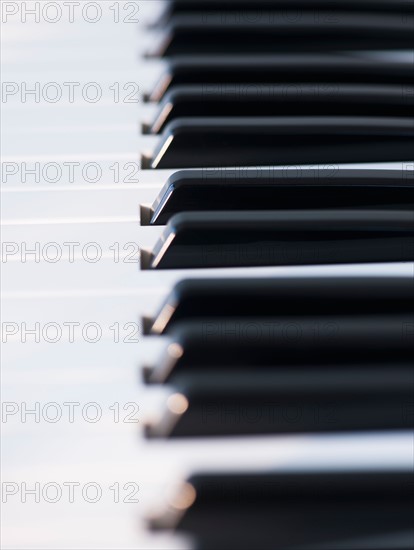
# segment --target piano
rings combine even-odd
[[[414,547],[413,504],[413,221],[413,52],[414,12],[411,0],[142,0],[99,2],[2,2],[3,82],[2,206],[2,548],[9,550],[248,550],[408,550]]]

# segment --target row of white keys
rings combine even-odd
[[[4,133],[2,178],[3,304],[3,355],[2,388],[3,474],[2,547],[7,548],[117,548],[168,547],[171,541],[153,542],[139,520],[142,505],[143,461],[139,434],[141,409],[137,368],[140,346],[136,343],[141,289],[136,262],[117,264],[106,257],[94,264],[76,259],[71,263],[64,257],[52,264],[43,254],[43,244],[68,241],[93,242],[101,246],[118,242],[122,245],[125,240],[138,242],[139,166],[139,124],[140,48],[145,47],[144,23],[146,15],[157,10],[154,2],[61,3],[62,20],[52,23],[54,3],[12,2],[3,18],[3,79],[5,83],[2,108]],[[41,243],[42,253],[38,263],[36,256],[27,259],[7,254],[11,246],[30,246],[30,242]],[[76,3],[73,22],[63,5]],[[84,330],[87,323],[90,329],[103,330],[99,339]],[[23,11],[40,9],[39,22],[33,17]],[[80,83],[73,88],[73,104],[68,96],[70,88],[66,83]],[[88,100],[101,91],[103,96],[96,102]],[[63,93],[57,102],[51,100],[55,93]],[[91,22],[101,11],[99,21]]]

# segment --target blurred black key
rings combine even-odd
[[[252,367],[266,369],[269,373],[275,369],[293,365],[327,367],[336,368],[337,365],[386,364],[408,363],[413,377],[412,358],[413,330],[413,312],[392,314],[320,315],[316,313],[308,316],[276,315],[269,317],[232,317],[221,319],[193,320],[177,324],[169,336],[169,342],[155,366],[147,369],[147,383],[168,383],[182,375],[194,375],[199,372],[208,371],[214,380],[215,375],[228,369],[236,375],[244,370],[250,371]]]
[[[343,210],[305,210],[299,211],[204,212],[178,214],[172,217],[152,253],[142,252],[142,269],[162,269],[295,265],[371,262],[413,261],[414,213],[401,211]]]
[[[296,84],[311,83],[325,87],[332,83],[376,84],[380,85],[395,84],[401,85],[405,95],[405,85],[409,90],[413,80],[412,62],[410,58],[392,59],[374,57],[358,53],[338,53],[334,55],[329,53],[317,54],[290,54],[230,56],[224,55],[206,57],[190,55],[176,57],[168,60],[168,65],[149,97],[152,101],[159,101],[167,90],[176,86],[195,85],[203,85],[207,91],[226,93],[235,84],[280,84],[285,86],[287,90],[294,89]]]
[[[211,167],[295,165],[302,164],[321,164],[361,162],[405,161],[411,158],[414,147],[414,127],[412,119],[364,117],[308,117],[226,118],[204,118],[178,119],[167,125],[160,139],[160,144],[150,159],[143,158],[143,168],[194,168]]]
[[[255,54],[289,52],[317,52],[342,51],[411,49],[414,26],[413,14],[391,13],[351,12],[311,10],[298,12],[292,11],[263,11],[255,18],[240,16],[240,12],[210,13],[180,14],[172,17],[167,27],[149,55],[166,57],[191,53],[196,54]]]
[[[267,9],[282,10],[304,10],[327,9],[333,11],[337,9],[345,10],[378,11],[389,11],[412,10],[413,6],[411,0],[256,0],[254,3],[249,0],[171,0],[168,4],[168,12],[173,15],[178,13],[203,11],[207,13],[213,11],[240,10],[241,13],[247,13],[252,12],[257,13]]]
[[[280,316],[305,316],[401,314],[413,312],[414,284],[412,277],[371,277],[303,277],[191,279],[177,283],[154,318],[145,320],[146,332],[152,334],[161,334],[169,332],[181,321],[207,321],[233,317],[246,318]],[[413,326],[407,324],[405,331],[407,338]],[[330,327],[323,318],[322,325],[326,329]]]
[[[411,515],[411,505],[413,497],[412,471],[373,471],[357,468],[349,471],[319,472],[257,472],[221,473],[213,472],[199,473],[189,478],[170,499],[164,512],[152,520],[152,528],[157,529],[175,529],[180,533],[195,537],[198,549],[207,550],[217,549],[226,550],[260,548],[260,550],[383,550],[409,550],[412,546],[414,531]]]
[[[268,369],[255,366],[239,370],[207,368],[193,373],[190,367],[186,374],[174,375],[171,381],[171,394],[166,400],[163,417],[147,426],[148,437],[189,437],[278,434],[312,432],[407,429],[414,427],[412,411],[412,398],[414,390],[414,375],[412,362],[408,361],[404,364],[378,364],[362,365],[355,363],[348,365],[303,366],[292,365]]]
[[[398,85],[362,85],[337,83],[333,84],[311,84],[299,83],[294,86],[259,84],[251,85],[234,85],[229,89],[214,89],[208,85],[177,87],[166,94],[157,113],[145,130],[149,133],[156,134],[161,132],[170,121],[182,118],[223,117],[332,116],[349,116],[406,117],[411,118],[414,105],[414,87]]]
[[[405,173],[400,170],[353,170],[328,167],[320,170],[295,169],[291,170],[264,169],[250,170],[197,170],[179,171],[170,176],[151,208],[141,207],[141,225],[165,225],[174,214],[187,211],[254,210],[301,210],[338,208],[342,209],[357,208],[369,209],[414,210],[414,181],[409,170]]]

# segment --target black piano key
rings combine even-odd
[[[255,54],[304,51],[309,52],[376,50],[412,49],[412,39],[414,27],[414,19],[411,13],[334,12],[318,10],[303,11],[261,12],[258,18],[241,17],[239,12],[211,13],[180,14],[172,18],[159,40],[149,55],[165,57],[186,54],[216,54],[220,53]]]
[[[255,13],[270,9],[279,10],[304,10],[327,9],[333,11],[337,9],[343,10],[362,11],[402,11],[412,10],[413,6],[411,0],[255,0],[255,3],[250,0],[172,0],[168,2],[168,12],[172,15],[179,13],[192,12],[230,11],[235,10],[239,10],[243,13],[255,12]]]
[[[414,389],[414,376],[412,362],[402,364],[340,365],[275,367],[271,369],[260,368],[253,365],[248,369],[206,369],[192,373],[190,367],[187,373],[173,376],[171,383],[171,394],[166,401],[165,414],[158,420],[148,425],[147,432],[148,437],[197,437],[253,435],[366,430],[410,429],[414,426],[413,415],[410,414]]]
[[[271,371],[280,366],[305,365],[372,364],[406,362],[412,365],[413,324],[414,314],[410,313],[382,314],[337,314],[321,316],[317,314],[302,316],[284,315],[268,317],[230,317],[222,319],[191,320],[177,324],[169,336],[169,342],[156,364],[151,368],[146,368],[147,383],[168,383],[177,376],[208,370],[213,376],[224,369],[230,370],[235,374],[245,369],[249,370],[253,366]]]
[[[259,548],[263,550],[363,550],[409,550],[412,546],[414,532],[410,509],[413,496],[412,471],[365,470],[357,468],[353,470],[328,472],[279,472],[273,471],[228,473],[224,472],[200,472],[193,475],[182,485],[166,504],[165,511],[151,521],[152,529],[176,529],[179,533],[194,536],[199,550],[226,550]]]
[[[149,97],[152,101],[159,101],[167,90],[176,86],[195,85],[203,85],[207,91],[227,93],[234,84],[282,84],[289,90],[296,85],[304,83],[326,86],[333,83],[376,84],[380,85],[395,84],[401,85],[403,90],[413,82],[412,59],[395,59],[379,58],[342,52],[335,55],[329,53],[317,54],[290,54],[230,56],[224,55],[207,57],[191,55],[174,57],[168,60],[168,65]]]
[[[151,208],[141,207],[141,225],[165,225],[174,214],[187,211],[254,210],[288,210],[336,208],[346,209],[350,208],[406,210],[414,211],[414,181],[410,173],[396,170],[354,170],[333,167],[323,170],[285,170],[267,169],[225,171],[220,169],[179,171],[170,176]]]
[[[414,284],[412,277],[371,277],[299,277],[257,278],[193,279],[182,280],[177,283],[154,318],[145,320],[146,333],[155,334],[169,333],[180,321],[208,320],[232,317],[248,318],[257,317],[269,317],[277,315],[310,316],[377,314],[408,313],[413,312]],[[406,326],[406,332],[409,333],[410,327]],[[324,318],[323,326],[327,326]]]
[[[323,164],[361,162],[405,161],[411,158],[414,147],[414,128],[412,119],[365,117],[276,117],[226,118],[204,118],[178,119],[167,125],[160,139],[160,144],[150,159],[143,159],[143,168],[189,168],[243,166],[262,166],[310,164]]]
[[[159,134],[169,122],[178,118],[226,117],[329,116],[372,116],[411,117],[414,105],[414,90],[413,86],[390,85],[320,84],[311,84],[299,83],[294,86],[258,84],[254,85],[234,85],[228,90],[214,89],[209,85],[188,86],[175,88],[166,94],[156,115],[146,128],[146,133]]]
[[[401,211],[343,210],[304,210],[299,211],[202,212],[177,214],[171,218],[152,253],[142,252],[142,269],[167,269],[296,265],[372,262],[413,261],[413,213]]]

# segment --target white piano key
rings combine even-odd
[[[118,184],[94,186],[90,184],[82,188],[74,185],[60,186],[46,190],[29,188],[24,184],[19,185],[14,191],[12,189],[2,194],[2,225],[22,223],[28,224],[50,218],[50,213],[53,212],[53,219],[62,222],[69,219],[78,221],[106,219],[115,220],[128,219],[139,224],[139,205],[143,202],[152,202],[156,191],[153,185],[131,184],[120,182]],[[114,177],[115,173],[108,168],[107,177]],[[129,170],[135,167],[131,166]]]

